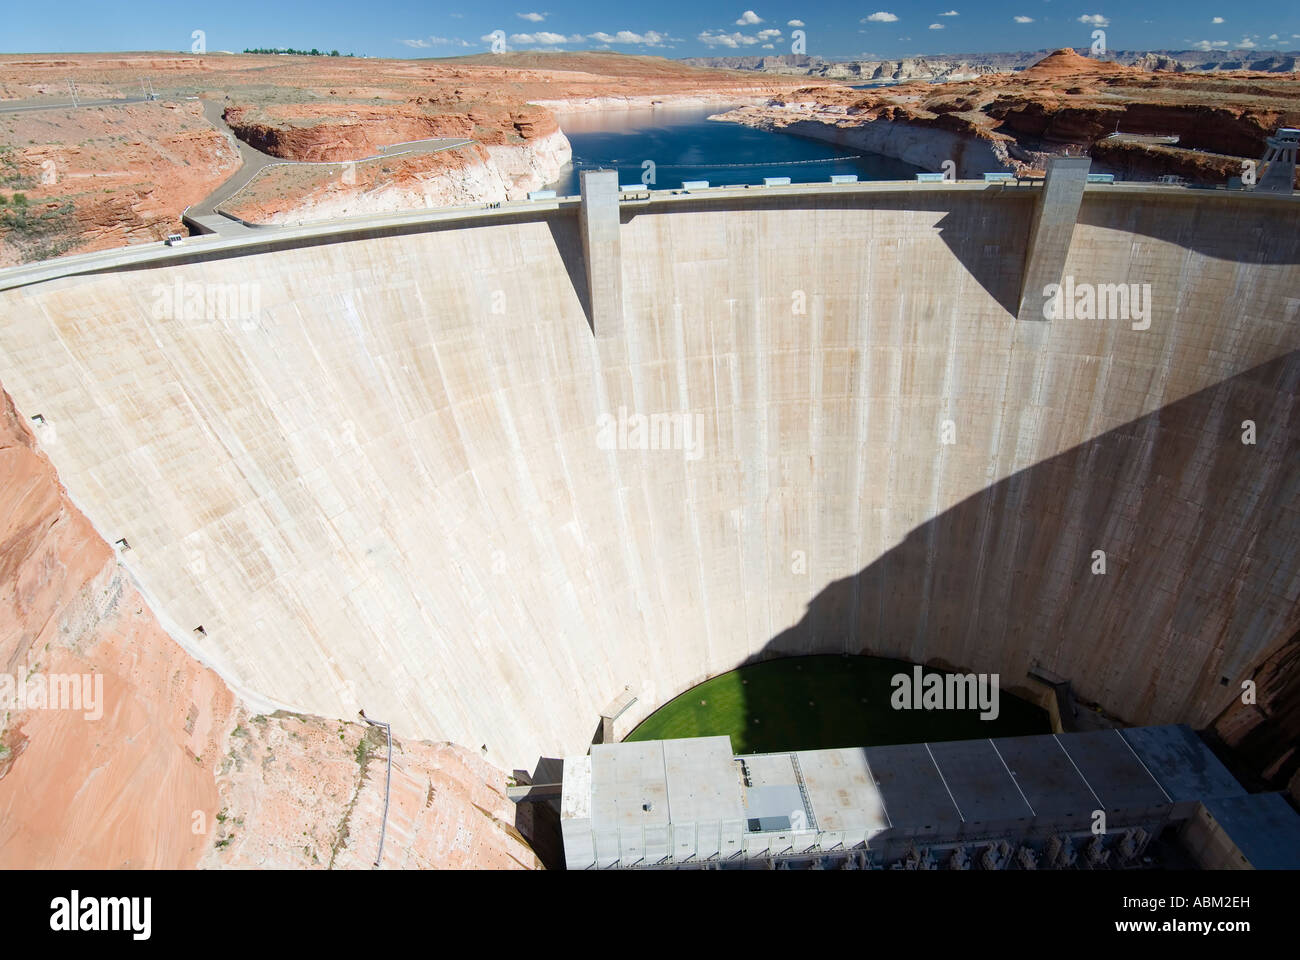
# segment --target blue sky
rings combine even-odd
[[[1292,3],[1239,6],[1226,0],[1167,0],[1120,4],[1110,0],[986,0],[980,3],[871,0],[866,4],[829,0],[786,0],[774,6],[751,0],[753,6],[692,0],[659,0],[654,4],[596,5],[587,0],[546,0],[541,6],[493,0],[450,0],[446,3],[383,0],[362,4],[332,0],[232,1],[204,5],[138,0],[122,6],[98,0],[67,0],[57,5],[12,3],[0,24],[0,52],[191,50],[193,31],[202,30],[208,51],[284,46],[331,49],[383,57],[439,57],[488,51],[492,31],[502,31],[508,49],[606,49],[673,57],[789,54],[796,30],[803,30],[807,53],[830,58],[873,57],[1091,46],[1093,29],[1104,29],[1108,49],[1300,50],[1300,6]]]

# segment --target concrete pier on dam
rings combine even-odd
[[[1131,723],[1206,725],[1232,702],[1257,666],[1300,630],[1300,200],[1166,187],[1090,186],[1072,201],[1073,227],[1045,222],[1043,187],[957,183],[703,191],[582,212],[569,201],[451,220],[265,233],[15,286],[0,293],[0,380],[27,417],[73,499],[111,544],[170,634],[242,692],[327,717],[380,716],[401,736],[455,740],[506,766],[583,751],[611,700],[635,698],[618,721],[628,729],[678,692],[754,658],[809,653],[865,653],[997,674],[1013,693],[1033,667],[1068,679],[1076,695]],[[1148,316],[1045,316],[1026,276],[1145,290]],[[214,315],[206,306],[218,284],[248,293]],[[649,440],[637,417],[666,427]]]

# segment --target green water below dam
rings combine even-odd
[[[915,664],[880,657],[821,655],[775,659],[747,665],[699,684],[660,707],[624,738],[633,741],[728,735],[736,753],[758,753],[1031,735],[1052,732],[1047,712],[1035,705],[999,689],[996,718],[982,719],[978,704],[969,709],[895,709],[896,675],[914,678]],[[925,668],[923,687],[939,682],[928,678],[952,675]]]

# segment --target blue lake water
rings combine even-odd
[[[644,162],[653,161],[654,182],[646,184],[651,189],[676,189],[689,180],[707,180],[711,185],[762,184],[764,177],[789,177],[793,183],[826,182],[831,175],[856,174],[862,180],[911,180],[923,169],[889,158],[784,133],[767,132],[732,123],[707,120],[709,116],[730,108],[716,105],[696,108],[660,108],[559,115],[559,122],[573,149],[573,161],[549,187],[562,196],[579,194],[579,174],[583,169],[618,168],[620,184],[641,184],[649,172]]]

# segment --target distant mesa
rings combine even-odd
[[[1081,55],[1072,48],[1062,48],[1053,52],[1022,72],[1019,77],[1030,79],[1052,79],[1063,77],[1081,75],[1107,75],[1128,71],[1132,69],[1115,62],[1095,59]]]

